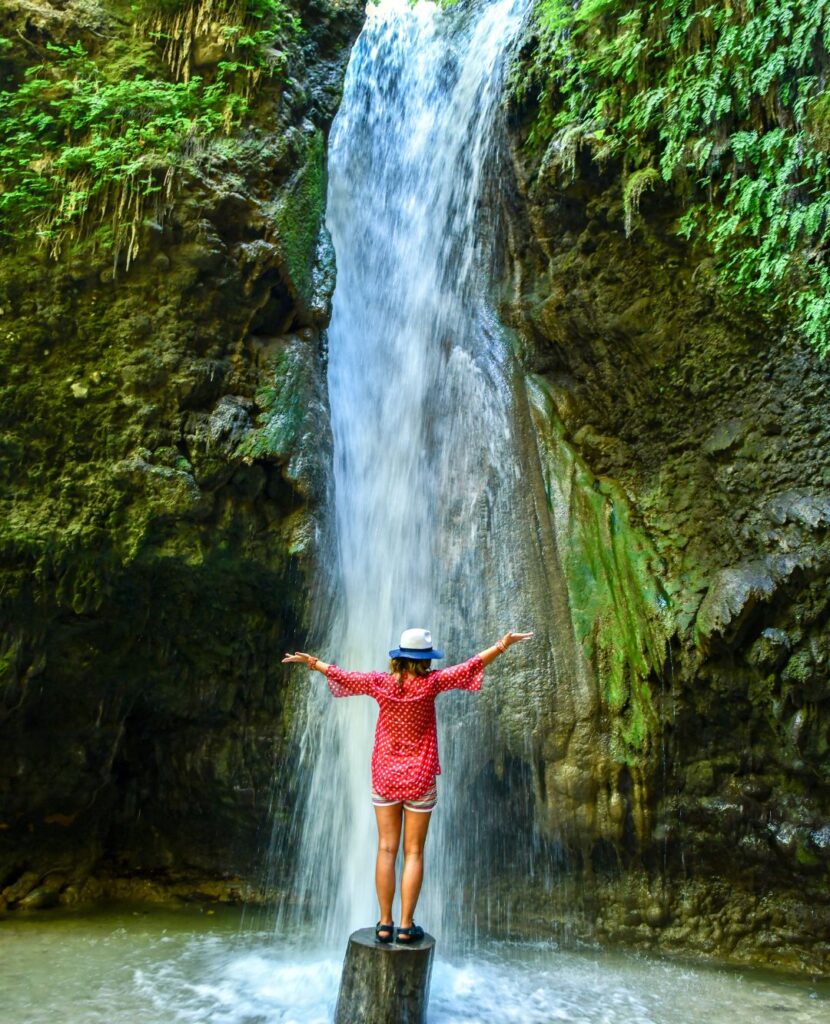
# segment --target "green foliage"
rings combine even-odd
[[[229,52],[219,66],[226,77],[233,72],[245,72],[241,80],[246,89],[255,84],[263,72],[269,75],[284,68],[284,57],[278,46],[299,36],[303,31],[300,19],[291,12],[282,0],[137,0],[134,6],[142,31],[158,41],[165,59],[176,77],[187,81],[190,74],[192,50],[197,39],[210,37],[219,25],[221,39]]]
[[[613,157],[621,160],[626,180],[626,231],[632,231],[641,185],[654,186],[658,175],[684,197],[687,206],[677,231],[712,248],[723,287],[738,301],[793,316],[803,337],[823,353],[830,351],[830,302],[828,256],[830,233],[830,101],[824,89],[830,44],[830,3],[800,0],[624,0],[539,0],[536,9],[540,45],[513,81],[519,95],[538,94],[539,110],[527,143],[541,155],[544,172],[575,174],[576,150],[585,145],[599,164]]]
[[[0,94],[2,189],[0,196],[0,224],[6,234],[13,235],[23,220],[34,216],[37,232],[57,255],[68,228],[82,229],[93,207],[101,218],[108,213],[112,237],[118,248],[128,243],[126,236],[145,200],[165,193],[165,178],[172,168],[182,168],[196,151],[195,143],[222,129],[237,103],[220,82],[207,86],[200,77],[182,84],[136,75],[126,80],[110,80],[105,66],[98,65],[78,43],[70,47],[49,46],[51,61],[29,68],[25,80],[17,90]]]
[[[243,2],[180,3],[175,0],[143,0],[132,7],[137,21],[148,36],[109,40],[99,53],[88,52],[80,41],[68,47],[47,43],[43,59],[27,68],[21,84],[0,93],[0,233],[14,238],[23,223],[31,225],[56,258],[67,239],[92,233],[102,247],[126,253],[127,264],[137,254],[140,222],[149,214],[160,221],[181,174],[196,171],[210,159],[211,145],[238,125],[247,112],[251,87],[263,73],[270,75],[284,67],[284,57],[272,48],[277,39],[294,39],[297,27],[281,0],[247,0]],[[209,76],[190,74],[190,50],[208,15],[220,25],[228,59],[217,61]],[[8,40],[0,40],[0,57],[8,48]],[[163,71],[165,61],[173,73],[173,81]]]

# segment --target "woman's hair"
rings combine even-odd
[[[392,658],[390,661],[390,670],[393,674],[400,675],[405,673],[416,676],[422,677],[428,675],[431,670],[431,664],[429,660],[425,659]]]

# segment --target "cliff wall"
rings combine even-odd
[[[737,305],[713,270],[713,254],[677,234],[688,197],[665,181],[642,193],[634,218],[625,196],[628,175],[622,160],[596,161],[588,144],[575,144],[572,173],[564,174],[542,159],[530,136],[539,114],[534,95],[513,93],[509,112],[513,185],[504,191],[511,261],[502,288],[502,316],[516,330],[539,458],[567,588],[571,619],[591,681],[594,751],[588,765],[581,750],[559,752],[541,794],[540,817],[548,835],[556,838],[576,815],[581,825],[568,843],[586,932],[664,949],[692,949],[816,970],[828,969],[830,838],[830,690],[828,686],[830,590],[830,425],[826,409],[828,365],[779,312]],[[536,42],[531,28],[520,61],[531,59]]]
[[[2,509],[0,516],[0,597],[3,623],[0,698],[0,908],[47,905],[110,892],[139,892],[153,880],[191,891],[207,880],[220,890],[255,875],[275,769],[290,774],[282,651],[312,629],[315,562],[329,534],[330,447],[325,380],[325,333],[334,281],[334,258],[324,225],[326,133],[336,109],[349,49],[363,19],[360,2],[295,4],[272,29],[263,67],[247,68],[233,37],[267,22],[242,22],[239,5],[219,4],[176,6],[180,23],[138,5],[87,2],[40,4],[14,1],[0,15],[4,89],[20,88],[27,68],[40,67],[49,97],[82,102],[87,85],[129,125],[147,128],[138,145],[159,155],[140,171],[153,186],[132,220],[112,221],[112,199],[99,196],[81,226],[48,210],[10,230],[0,262]],[[177,163],[154,141],[168,131],[179,87],[206,90],[215,84],[228,124],[202,139],[212,93],[186,118],[187,150]],[[78,130],[77,160],[106,157],[107,130],[92,120]],[[143,78],[162,98],[153,120],[151,87],[131,108],[115,92],[123,75]],[[72,162],[58,139],[52,159]],[[64,117],[55,99],[42,115]],[[130,146],[129,129],[111,137]]]

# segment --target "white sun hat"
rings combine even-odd
[[[433,648],[431,635],[430,631],[422,628],[409,628],[402,631],[399,647],[389,651],[389,656],[393,658],[406,658],[416,660],[440,659],[444,658],[444,652]]]

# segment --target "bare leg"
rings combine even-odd
[[[415,908],[420,893],[423,877],[424,847],[432,812],[415,811],[406,809],[404,813],[404,865],[401,884],[401,927],[407,928],[412,925]]]
[[[392,915],[392,907],[395,890],[395,864],[400,841],[402,818],[402,804],[398,803],[390,806],[375,808],[378,831],[378,847],[376,865],[376,887],[380,911],[379,921],[383,924],[389,924],[391,935]],[[382,931],[381,936],[385,939],[387,933]]]

